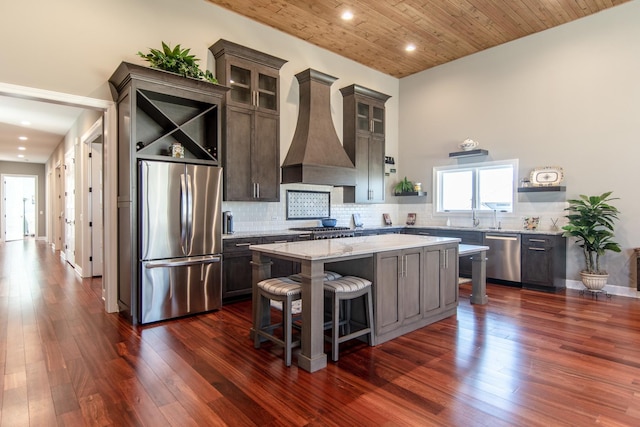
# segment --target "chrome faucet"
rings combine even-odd
[[[472,221],[473,227],[477,227],[478,226],[480,222],[479,218],[476,217],[476,213],[475,208],[472,207]]]

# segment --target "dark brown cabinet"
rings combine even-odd
[[[225,40],[220,40],[209,48],[216,60],[216,76],[221,83],[231,88],[226,97],[223,111],[222,148],[222,162],[224,169],[224,201],[279,201],[280,195],[279,101],[279,70],[286,61]]]
[[[523,234],[521,242],[521,280],[523,288],[548,291],[556,291],[566,288],[566,239],[559,235]]]
[[[344,203],[384,203],[385,196],[384,169],[385,145],[385,102],[391,97],[379,92],[356,85],[351,85],[340,89],[343,96],[343,142],[344,148],[356,168],[356,187],[344,187],[343,198]]]
[[[121,313],[134,323],[138,322],[139,300],[139,282],[140,268],[138,248],[139,237],[138,222],[138,162],[143,159],[196,164],[218,165],[218,144],[220,137],[220,110],[227,87],[151,68],[122,62],[109,79],[113,98],[117,102],[118,116],[118,280],[118,304]],[[171,158],[171,145],[179,142],[184,150],[184,158]]]
[[[223,302],[232,299],[250,295],[252,290],[252,272],[251,263],[252,255],[249,246],[253,244],[261,244],[261,237],[253,237],[251,238],[235,238],[223,240],[223,277],[222,294]]]
[[[249,245],[291,242],[298,240],[298,235],[276,235],[271,236],[236,238],[227,238],[223,240],[223,277],[222,294],[223,302],[228,302],[239,299],[246,299],[252,294],[252,269],[251,265],[252,255]],[[272,277],[285,277],[299,272],[299,264],[291,261],[274,258],[271,268],[271,273]]]

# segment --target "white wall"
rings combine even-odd
[[[11,16],[0,28],[0,39],[11,40],[0,52],[0,82],[111,100],[107,80],[122,61],[146,65],[135,53],[159,47],[162,41],[191,48],[191,52],[201,59],[201,67],[214,71],[214,58],[207,48],[219,39],[223,38],[289,61],[281,68],[281,161],[285,158],[297,124],[299,94],[295,74],[308,68],[313,68],[339,78],[331,87],[332,116],[338,136],[342,137],[342,97],[338,89],[354,83],[392,96],[387,103],[387,155],[397,156],[398,133],[399,80],[240,16],[203,0],[119,0],[96,2],[81,0],[65,0],[54,4],[35,0],[26,0],[18,2],[2,2],[0,9],[1,16]],[[254,212],[246,217],[235,215],[236,224],[251,226],[253,218],[276,222],[275,227],[286,227],[281,214],[271,215],[271,211],[284,212],[283,204],[233,204],[224,209]],[[324,186],[321,190],[333,192],[332,201],[342,201],[342,190]],[[375,216],[375,226],[383,223],[381,214]],[[298,188],[294,185],[282,187],[283,196],[287,188]],[[351,216],[345,212],[345,221]],[[354,209],[364,210],[363,206]]]
[[[640,1],[632,1],[586,18],[479,53],[402,79],[400,83],[400,137],[399,174],[432,186],[432,167],[454,163],[447,154],[458,149],[456,145],[468,137],[476,140],[491,153],[486,160],[519,159],[520,177],[527,176],[533,167],[559,165],[565,170],[566,198],[574,198],[581,194],[593,195],[611,190],[621,199],[615,203],[622,213],[615,235],[623,248],[623,254],[607,253],[610,284],[635,288],[635,259],[632,248],[640,245],[640,206],[638,199],[640,87]],[[537,200],[558,202],[557,196],[520,197],[519,211],[510,220],[517,222],[519,215],[538,210],[545,211],[550,206]],[[578,272],[582,267],[579,248],[572,244],[568,258],[568,279],[578,279]],[[542,213],[545,226],[551,225],[549,217],[565,214],[561,210]],[[445,220],[436,216],[434,222]],[[430,203],[425,214],[430,215]]]

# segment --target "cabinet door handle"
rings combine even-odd
[[[272,242],[273,243],[287,243],[290,241],[286,240],[280,240]]]
[[[417,234],[422,235],[431,235],[431,233],[427,232],[420,232]]]
[[[250,246],[253,243],[236,243],[235,246],[238,247]]]
[[[257,198],[260,198],[260,184],[258,183],[256,183],[257,189]]]
[[[536,239],[533,238],[529,239],[529,242],[544,243],[546,243],[546,240],[540,239]]]
[[[529,247],[528,249],[530,250],[539,251],[545,251],[545,248],[533,247]]]

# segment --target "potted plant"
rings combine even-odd
[[[405,175],[404,179],[399,182],[394,188],[395,195],[396,194],[400,194],[414,191],[414,186],[412,182],[408,180],[406,176]]]
[[[614,235],[614,223],[619,213],[618,209],[608,203],[618,198],[610,198],[611,192],[606,192],[598,196],[590,196],[580,195],[580,199],[573,199],[568,201],[569,207],[564,209],[570,212],[566,217],[569,223],[562,228],[564,237],[573,237],[577,239],[576,243],[582,248],[586,267],[580,274],[583,283],[589,290],[600,290],[605,286],[608,278],[608,273],[600,268],[600,258],[606,251],[621,252],[619,244],[613,241]]]
[[[149,53],[145,54],[141,52],[136,53],[141,57],[149,62],[152,68],[157,68],[162,70],[172,72],[184,76],[208,81],[212,83],[219,83],[209,70],[203,71],[200,69],[197,63],[199,59],[189,53],[191,49],[182,49],[179,43],[172,49],[164,42],[162,42],[162,50],[149,48]]]

